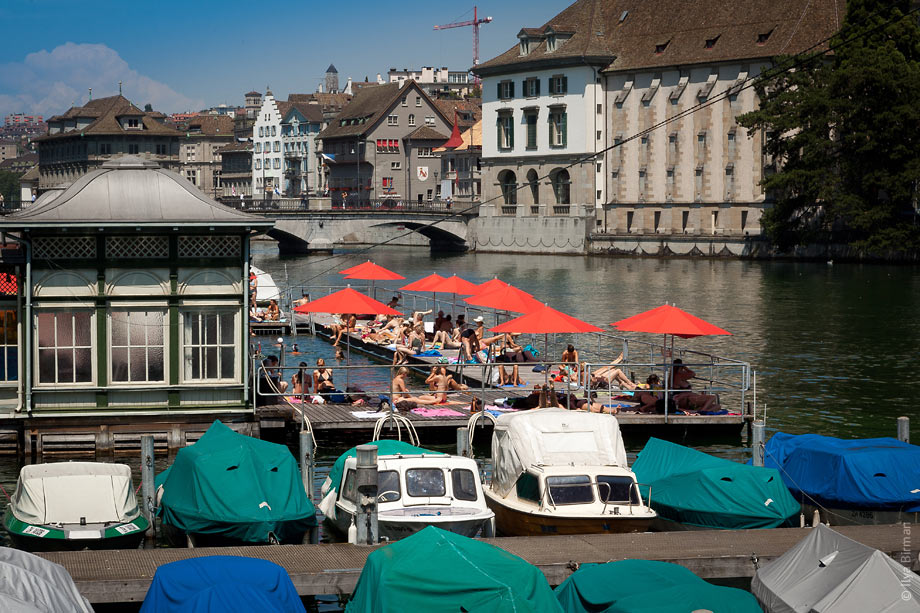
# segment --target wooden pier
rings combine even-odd
[[[487,541],[539,567],[551,585],[559,585],[581,564],[606,562],[624,559],[645,559],[679,563],[705,579],[716,579],[752,577],[757,567],[778,557],[807,535],[807,528],[730,531],[693,531],[654,533],[496,538]],[[233,555],[260,558],[275,562],[286,569],[300,595],[349,594],[353,591],[367,556],[375,548],[341,544],[279,546],[93,551],[41,553],[42,557],[62,565],[69,571],[81,593],[93,604],[142,601],[158,565],[192,557],[215,555]],[[904,527],[896,525],[835,527],[841,534],[881,551],[899,561],[905,552]],[[918,571],[919,542],[908,546],[913,570]]]

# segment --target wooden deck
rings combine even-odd
[[[758,566],[774,559],[788,550],[807,534],[807,529],[789,528],[785,529],[733,531],[695,531],[654,533],[496,538],[487,541],[539,567],[551,585],[559,585],[581,564],[606,562],[624,559],[645,559],[678,563],[706,579],[752,577]],[[348,594],[353,591],[367,556],[375,548],[341,544],[280,546],[96,551],[42,553],[38,555],[66,567],[82,594],[93,604],[142,601],[158,566],[186,558],[213,555],[234,555],[266,559],[285,567],[300,595]],[[898,525],[835,527],[843,535],[882,551],[897,560],[905,553],[904,529]],[[919,542],[909,546],[914,571],[918,570]],[[420,578],[428,571],[419,568]]]

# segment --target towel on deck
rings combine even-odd
[[[351,414],[355,417],[361,419],[378,419],[389,415],[389,411],[351,411]]]
[[[412,409],[411,412],[424,417],[461,417],[465,414],[448,408],[432,408],[423,407]]]

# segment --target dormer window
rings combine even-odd
[[[757,38],[757,45],[765,45],[773,31],[772,29],[765,33],[760,33]]]
[[[655,54],[658,55],[662,55],[668,46],[670,41],[664,41],[666,42],[656,44],[655,50]]]
[[[138,129],[140,126],[139,119],[135,118],[128,118],[125,122],[125,127],[129,129]]]
[[[529,54],[530,50],[530,40],[527,38],[521,38],[520,43],[520,55],[524,56],[525,55]]]
[[[551,35],[546,38],[547,44],[547,52],[555,52],[557,45],[557,40],[555,36]]]
[[[718,35],[712,38],[706,39],[705,44],[705,49],[713,49],[717,42],[720,36],[721,35]]]

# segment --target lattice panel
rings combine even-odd
[[[96,257],[96,240],[92,237],[49,237],[34,239],[34,257],[42,259],[91,259]]]
[[[18,282],[17,278],[14,274],[7,272],[0,272],[0,295],[5,296],[18,296]]]
[[[178,251],[179,257],[216,257],[221,258],[240,257],[240,238],[236,236],[207,236],[180,236],[178,240]]]
[[[121,237],[116,236],[106,238],[106,257],[113,259],[127,259],[131,258],[146,259],[165,259],[169,257],[169,242],[167,236],[143,236]]]

